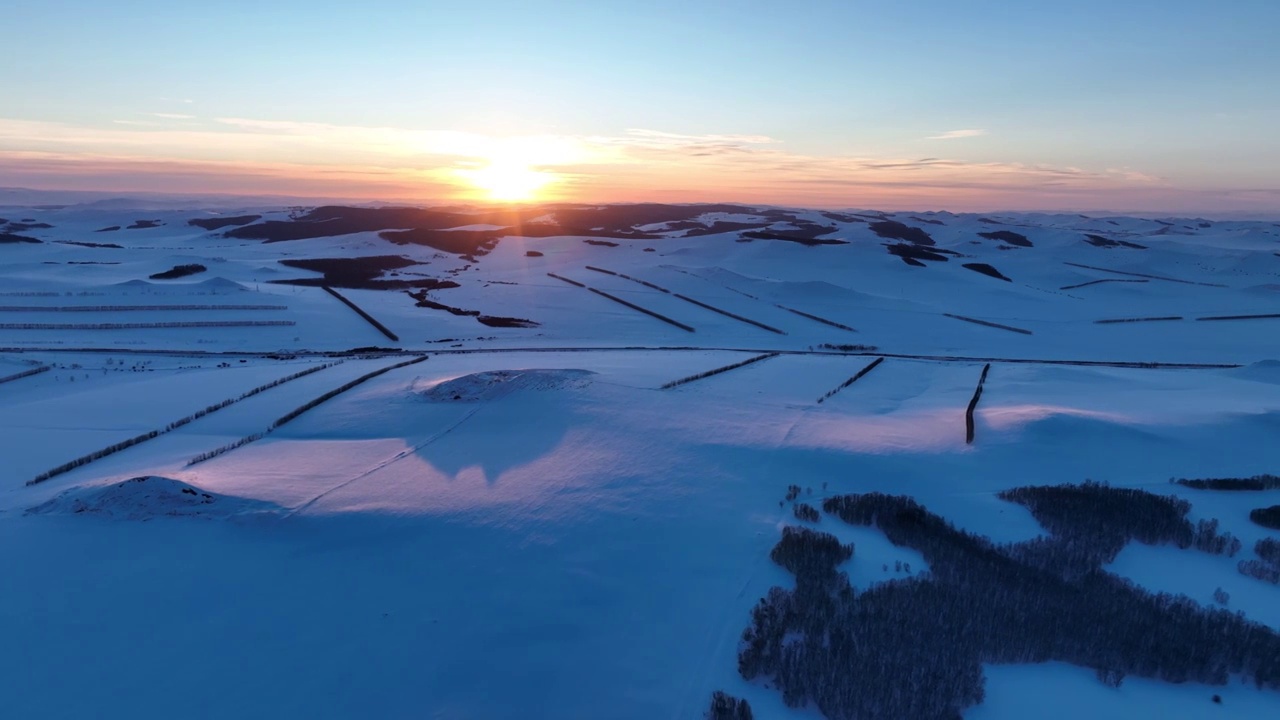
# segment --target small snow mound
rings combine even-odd
[[[1271,359],[1255,362],[1240,368],[1234,369],[1229,372],[1239,378],[1268,383],[1280,384],[1280,360]]]
[[[273,512],[277,507],[267,502],[210,493],[179,480],[155,476],[143,476],[109,485],[92,485],[72,488],[39,505],[29,509],[28,514],[89,514],[124,520],[147,520],[161,516],[182,517],[194,516],[224,518],[242,515]]]
[[[486,400],[520,390],[530,390],[539,391],[582,388],[591,382],[594,372],[580,369],[532,369],[528,370],[510,370],[488,371],[466,375],[439,383],[423,393],[426,399],[437,402],[470,402]]]
[[[218,276],[200,282],[195,284],[195,286],[212,289],[243,290],[248,289],[242,284],[224,277]]]

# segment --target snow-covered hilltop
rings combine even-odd
[[[700,718],[720,690],[719,717],[739,717],[742,697],[758,717],[1270,717],[1280,713],[1280,534],[1279,481],[1280,379],[1280,223],[1197,219],[805,210],[727,205],[550,206],[508,210],[325,207],[145,210],[117,204],[0,208],[0,569],[9,589],[0,600],[1,682],[12,717],[253,717]]]

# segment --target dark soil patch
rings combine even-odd
[[[147,229],[159,227],[164,224],[157,220],[138,220],[133,224],[126,227],[126,229]]]
[[[170,280],[189,276],[205,272],[208,268],[200,264],[185,264],[176,266],[170,270],[150,275],[150,279],[157,280]]]
[[[936,244],[932,237],[922,229],[909,226],[899,222],[890,220],[885,220],[873,223],[868,227],[880,237],[888,239],[905,241],[917,245],[932,246]]]
[[[6,232],[0,232],[0,244],[15,244],[19,243],[38,244],[43,242],[38,239]]]
[[[977,235],[986,239],[995,240],[1021,247],[1032,247],[1033,245],[1026,236],[1012,231],[1000,230],[1001,231],[981,232]]]
[[[1011,279],[1001,273],[997,269],[990,265],[985,263],[966,263],[961,266],[987,276],[1011,282]]]
[[[198,218],[189,220],[188,225],[199,227],[205,230],[210,231],[218,230],[227,227],[233,227],[246,225],[261,219],[261,215],[244,215],[242,216],[236,216],[209,218]]]

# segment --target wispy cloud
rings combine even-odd
[[[180,113],[160,112],[153,112],[148,115],[159,118],[177,120],[189,120],[196,119],[194,115]]]
[[[984,136],[988,134],[985,129],[963,129],[949,131],[936,135],[924,138],[930,140],[949,140]]]

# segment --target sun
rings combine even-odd
[[[537,199],[539,191],[556,180],[552,173],[535,169],[524,163],[511,160],[494,160],[490,161],[487,166],[472,170],[458,170],[459,174],[474,186],[485,194],[489,200],[501,202],[525,202]]]

